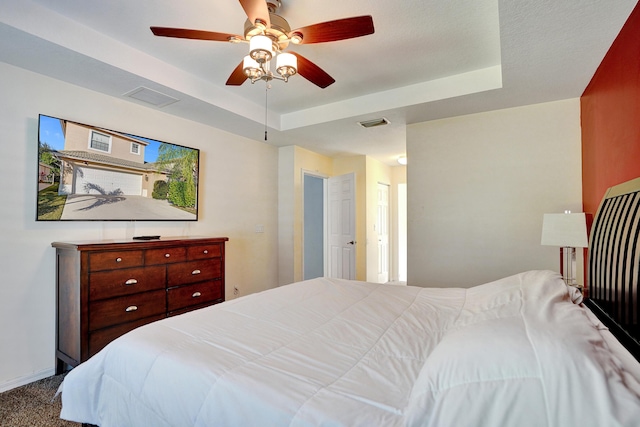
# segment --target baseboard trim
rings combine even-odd
[[[46,378],[55,374],[55,369],[46,369],[26,376],[19,377],[0,384],[0,393],[25,385],[38,380]]]

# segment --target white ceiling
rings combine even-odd
[[[351,16],[372,15],[375,28],[374,35],[337,42],[290,47],[328,72],[337,82],[323,90],[297,75],[287,83],[274,81],[267,92],[264,82],[225,87],[227,78],[249,49],[243,44],[153,37],[149,26],[181,27],[242,35],[246,17],[238,0],[1,0],[0,5],[0,61],[136,103],[123,95],[142,86],[176,97],[179,101],[157,109],[263,142],[267,104],[268,143],[278,146],[295,144],[329,156],[365,154],[391,165],[405,152],[406,124],[465,114],[576,97],[580,95],[638,0],[383,0],[283,0],[279,12],[293,28]],[[357,125],[357,121],[383,117],[392,122],[388,126],[365,129]]]

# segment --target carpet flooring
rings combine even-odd
[[[0,427],[81,427],[80,423],[71,422],[60,419],[61,401],[59,396],[54,399],[55,394],[62,380],[64,375],[50,377],[1,393],[0,394]]]

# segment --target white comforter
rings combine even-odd
[[[582,306],[571,303],[571,294],[558,275],[550,272],[529,272],[469,289],[446,289],[407,287],[328,279],[317,279],[281,287],[143,326],[111,343],[104,350],[69,373],[62,384],[62,418],[106,427],[269,426],[456,426],[559,426],[640,426],[640,399],[638,381],[608,349],[599,329]]]

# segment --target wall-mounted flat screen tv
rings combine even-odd
[[[38,135],[37,221],[198,221],[198,192],[199,150],[196,149],[45,115],[39,115]]]

